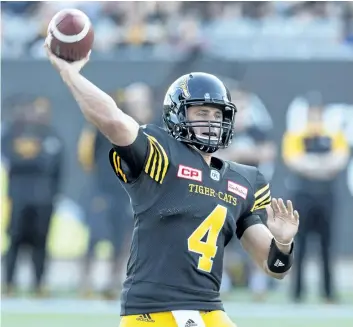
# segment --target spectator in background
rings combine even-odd
[[[342,31],[344,41],[348,43],[353,44],[353,5],[351,2],[347,2],[343,4],[342,16],[343,24],[343,33]]]
[[[32,258],[35,274],[34,292],[38,296],[43,296],[43,279],[46,261],[46,251],[47,237],[54,205],[54,201],[58,194],[61,179],[63,147],[61,139],[49,124],[50,118],[50,105],[46,99],[39,98],[29,103],[25,103],[23,107],[17,105],[17,110],[22,109],[20,119],[15,119],[2,138],[2,153],[6,160],[8,168],[9,184],[9,197],[11,201],[11,218],[8,233],[11,239],[11,243],[6,256],[6,277],[5,294],[12,295],[15,290],[14,277],[17,257],[20,249],[26,244],[32,246]]]
[[[100,241],[109,241],[112,246],[113,250],[111,257],[111,266],[108,285],[103,289],[103,296],[108,299],[112,299],[116,297],[116,289],[120,286],[119,281],[123,273],[123,269],[126,249],[125,242],[129,239],[127,234],[131,232],[132,215],[129,198],[121,185],[117,184],[109,169],[109,162],[107,158],[111,145],[102,134],[90,125],[86,125],[83,130],[80,137],[78,147],[78,158],[84,170],[93,176],[92,198],[86,210],[87,214],[87,222],[89,230],[89,239],[88,248],[83,261],[81,284],[81,295],[84,297],[92,297],[94,293],[91,283],[91,273],[94,266],[94,254],[96,246]]]
[[[154,116],[152,91],[148,85],[144,83],[137,82],[130,85],[126,87],[124,91],[120,96],[124,104],[124,110],[127,114],[131,116],[140,124],[146,124],[150,123],[154,120]]]
[[[83,130],[79,141],[78,154],[79,161],[85,171],[93,175],[94,189],[93,198],[88,209],[88,224],[90,233],[88,249],[84,261],[81,282],[81,292],[84,297],[89,297],[93,295],[93,290],[91,286],[91,273],[93,266],[94,250],[99,241],[108,240],[113,246],[113,252],[109,279],[109,283],[102,293],[106,299],[115,299],[117,295],[116,292],[120,285],[121,279],[123,275],[131,237],[133,220],[131,204],[126,192],[122,185],[116,182],[115,176],[112,176],[108,155],[112,146],[105,136],[91,126],[86,125]],[[142,83],[135,83],[130,85],[123,90],[119,90],[114,93],[113,97],[122,108],[137,121],[142,124],[149,123],[153,117],[151,91],[148,86]]]
[[[332,283],[332,265],[330,252],[332,242],[331,235],[334,224],[333,217],[336,202],[335,197],[334,183],[337,176],[346,166],[349,158],[349,147],[343,132],[330,133],[325,127],[323,118],[324,110],[320,92],[311,92],[307,97],[308,104],[307,121],[302,130],[286,132],[283,137],[283,144],[282,153],[284,162],[292,173],[288,185],[294,204],[300,213],[301,219],[297,241],[298,248],[296,258],[293,298],[296,301],[302,301],[303,285],[302,281],[303,265],[305,255],[312,250],[307,251],[308,236],[314,233],[319,234],[321,247],[323,280],[323,296],[327,302],[335,301],[335,295]]]
[[[237,111],[234,129],[234,137],[231,144],[226,150],[220,151],[220,156],[224,159],[234,161],[238,163],[257,167],[269,181],[272,176],[274,168],[274,162],[276,154],[276,146],[271,138],[272,120],[267,110],[264,106],[259,98],[240,86],[231,91],[232,98],[237,107]],[[251,264],[249,285],[255,300],[263,300],[267,290],[268,278],[259,268]],[[226,268],[229,276],[233,270],[232,266],[235,260],[226,260]],[[232,247],[227,247],[232,251]],[[235,254],[227,253],[231,256]]]
[[[130,57],[132,55],[141,57],[150,56],[169,58],[171,54],[182,55],[191,51],[196,47],[201,47],[207,52],[222,54],[226,50],[234,51],[232,44],[239,44],[245,33],[257,37],[251,41],[255,49],[264,43],[273,42],[289,53],[295,55],[295,50],[302,42],[315,53],[316,42],[306,43],[308,37],[314,41],[322,41],[322,34],[316,31],[321,28],[326,36],[324,51],[330,51],[334,48],[345,53],[345,46],[341,48],[336,36],[343,32],[343,40],[351,42],[351,4],[342,2],[292,1],[293,2],[257,1],[250,2],[236,1],[176,1],[172,2],[154,1],[71,1],[67,2],[43,1],[41,2],[2,2],[2,22],[4,30],[2,37],[2,56],[9,58],[24,57],[29,55],[36,58],[44,56],[43,43],[49,21],[57,11],[64,8],[73,7],[84,11],[91,18],[96,34],[93,56],[110,57],[114,58],[117,54]],[[306,24],[304,33],[296,26]],[[285,36],[286,42],[279,41]],[[298,54],[302,53],[299,46]],[[214,46],[219,44],[224,46]]]
[[[40,4],[38,2],[26,1],[20,1],[16,2],[10,1],[3,1],[2,0],[1,5],[2,10],[7,11],[13,14],[20,15],[26,15],[33,14],[38,8]]]

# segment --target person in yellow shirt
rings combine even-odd
[[[307,124],[298,132],[288,131],[283,135],[282,154],[284,162],[292,173],[290,177],[288,187],[292,195],[293,201],[301,216],[301,222],[297,239],[298,248],[294,290],[293,296],[295,301],[302,301],[302,281],[303,261],[306,254],[311,249],[307,249],[307,238],[312,233],[319,234],[321,247],[324,281],[324,298],[330,302],[335,300],[332,284],[332,269],[330,251],[332,240],[331,235],[334,209],[336,204],[334,186],[337,175],[345,169],[349,158],[349,145],[342,131],[330,132],[325,128],[323,118],[323,108],[321,103],[312,103],[308,109]]]

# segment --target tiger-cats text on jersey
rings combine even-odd
[[[256,168],[223,161],[214,157],[210,168],[199,153],[187,145],[176,140],[170,136],[162,129],[153,125],[146,125],[144,131],[148,138],[148,151],[142,172],[135,182],[128,183],[119,154],[113,148],[110,154],[110,162],[115,172],[125,187],[131,198],[134,212],[134,230],[130,256],[127,268],[127,277],[124,283],[121,298],[121,315],[127,315],[180,310],[198,310],[202,311],[223,310],[219,292],[222,278],[224,248],[235,234],[240,238],[245,229],[253,224],[265,222],[266,216],[265,206],[270,203],[271,198],[269,186]]]

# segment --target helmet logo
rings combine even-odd
[[[185,98],[190,98],[191,95],[190,94],[188,88],[188,78],[186,77],[184,77],[181,81],[179,85],[180,90],[181,88],[182,93]]]

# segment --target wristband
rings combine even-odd
[[[289,254],[286,254],[280,251],[277,246],[276,243],[275,239],[273,237],[270,247],[267,263],[269,270],[274,273],[283,273],[289,270],[291,267],[293,263],[294,253],[293,254],[294,245],[294,241],[292,244]]]

